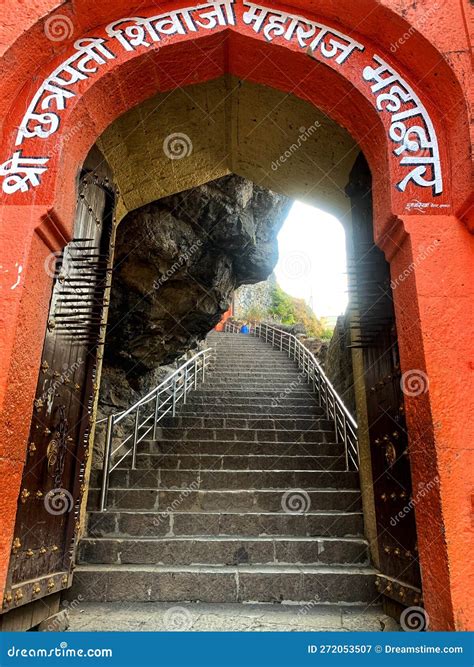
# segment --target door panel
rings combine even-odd
[[[70,586],[74,542],[78,527],[81,501],[84,490],[84,474],[88,454],[91,412],[93,407],[95,377],[108,268],[108,260],[114,203],[114,195],[109,184],[111,180],[86,169],[81,175],[73,238],[58,257],[44,267],[54,273],[54,281],[28,443],[17,513],[16,524],[3,611],[7,611]]]
[[[372,216],[371,176],[366,162],[361,155],[354,167],[347,192],[351,199],[353,227],[353,260],[350,267],[350,282],[353,336],[353,346],[363,349],[364,368],[377,531],[377,539],[381,574],[377,581],[378,588],[385,597],[403,606],[421,605],[421,581],[416,538],[415,510],[412,493],[407,429],[406,425],[395,317],[390,282],[390,268],[382,252],[374,245]]]

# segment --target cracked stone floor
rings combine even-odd
[[[394,620],[385,615],[381,607],[325,605],[309,606],[274,604],[253,604],[151,603],[118,603],[81,603],[76,606],[72,603],[69,607],[70,622],[69,631],[253,631],[398,631],[400,628]]]

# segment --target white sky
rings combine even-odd
[[[277,280],[282,289],[292,296],[305,299],[309,305],[312,296],[313,309],[318,317],[339,315],[345,311],[347,304],[347,291],[345,233],[341,223],[332,215],[301,202],[295,202],[278,236],[279,250],[279,259],[275,272]]]

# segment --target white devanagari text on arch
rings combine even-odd
[[[399,159],[400,166],[411,168],[404,178],[396,184],[397,189],[404,193],[409,182],[424,188],[431,188],[434,195],[440,195],[443,191],[443,184],[438,142],[435,130],[429,114],[419,98],[410,85],[390,66],[379,55],[374,55],[373,60],[377,66],[366,66],[362,72],[363,79],[371,84],[370,89],[376,99],[375,104],[378,112],[390,114],[389,139],[398,146],[392,151]]]
[[[239,0],[214,0],[206,3],[174,10],[150,17],[125,17],[106,26],[106,36],[81,38],[74,43],[74,53],[56,68],[43,82],[31,101],[16,133],[16,152],[0,166],[3,192],[8,195],[38,187],[51,157],[23,157],[23,147],[25,140],[46,140],[60,130],[61,114],[78,94],[78,84],[94,77],[122,53],[159,47],[161,41],[180,36],[237,25],[234,8]],[[361,79],[369,84],[375,107],[380,114],[389,116],[388,140],[394,145],[393,155],[404,175],[394,186],[402,193],[410,185],[423,189],[430,188],[434,196],[443,194],[443,181],[437,135],[427,110],[410,85],[389,65],[377,55],[373,55],[371,65],[361,66]],[[366,51],[366,47],[351,37],[331,27],[308,19],[303,16],[243,0],[243,25],[270,42],[279,38],[295,44],[310,56],[318,55],[334,67],[343,67],[348,60]]]

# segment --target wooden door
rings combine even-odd
[[[84,490],[84,477],[89,445],[90,421],[95,389],[95,377],[108,272],[114,200],[107,168],[96,155],[92,160],[99,163],[94,170],[87,168],[81,173],[73,239],[58,257],[53,257],[44,267],[54,273],[54,281],[27,449],[27,458],[23,473],[3,611],[7,611],[61,590],[70,585],[75,537],[78,529],[81,501]]]
[[[371,176],[366,161],[361,155],[353,169],[347,192],[351,199],[353,227],[353,259],[350,269],[350,284],[352,311],[353,345],[363,350],[365,381],[377,530],[377,539],[381,574],[377,580],[378,589],[387,600],[391,600],[398,606],[421,605],[421,581],[416,537],[415,504],[412,494],[408,441],[395,318],[390,280],[390,268],[383,254],[373,243]]]

